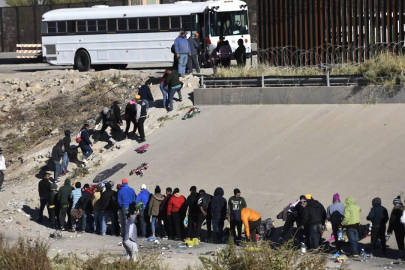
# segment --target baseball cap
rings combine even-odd
[[[128,180],[127,179],[123,179],[122,182],[122,184],[127,183],[128,183]]]
[[[312,195],[310,194],[305,194],[305,198],[308,200],[312,199]]]
[[[140,95],[136,95],[135,98],[136,100],[140,100],[141,96]]]
[[[146,185],[144,184],[141,185],[141,190],[146,189]]]

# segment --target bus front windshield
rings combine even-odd
[[[241,35],[248,34],[248,15],[246,10],[241,11],[223,12],[215,12],[211,13],[210,17],[211,31],[211,36],[222,36]]]

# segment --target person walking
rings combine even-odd
[[[5,158],[4,158],[3,154],[3,150],[0,146],[0,192],[4,192],[5,191],[3,187],[4,179],[4,173],[6,170]]]
[[[93,145],[89,138],[88,129],[89,131],[90,126],[87,124],[85,124],[81,130],[80,133],[80,137],[81,139],[79,143],[79,147],[81,148],[84,158],[83,161],[87,163],[86,159],[87,160],[93,152],[92,148],[91,148]]]
[[[180,80],[180,75],[176,71],[169,69],[168,70],[168,76],[166,80],[166,83],[168,86],[169,100],[167,110],[169,112],[173,110],[173,99],[176,92],[180,93],[179,94],[179,99],[180,103],[182,100],[182,96],[181,92],[182,84]]]
[[[132,100],[127,103],[125,110],[125,118],[126,124],[125,135],[127,139],[129,135],[129,129],[132,121],[134,128],[136,127],[136,122],[135,118],[136,114],[136,101],[134,97]]]
[[[308,230],[310,238],[310,245],[311,249],[317,249],[321,243],[321,237],[323,228],[325,225],[326,216],[326,212],[324,206],[316,200],[312,198],[312,194],[306,194],[305,196],[307,200],[307,205],[303,211],[302,220],[302,226]]]
[[[71,140],[71,131],[69,130],[65,130],[64,135],[65,133],[65,137],[63,139],[63,154],[62,163],[60,171],[61,176],[62,175],[66,175],[68,172],[67,167],[68,169],[69,160],[69,156],[71,152],[70,146]]]
[[[167,107],[168,91],[168,86],[166,82],[168,76],[171,69],[166,69],[161,79],[160,85],[159,86],[162,93],[163,101],[163,108],[165,108]]]
[[[61,166],[60,162],[63,155],[63,148],[64,142],[65,141],[61,140],[52,148],[51,157],[55,168],[54,175],[54,182],[57,183],[58,181],[58,177],[62,176],[61,172],[60,174]]]
[[[230,197],[228,201],[228,203],[227,218],[230,223],[230,235],[232,235],[236,244],[238,245],[240,243],[242,235],[242,228],[241,211],[242,209],[247,207],[246,201],[245,200],[241,195],[241,191],[237,188],[235,189],[234,190],[234,196]],[[235,229],[235,227],[237,230],[237,235]]]
[[[212,197],[211,195],[206,193],[205,190],[201,189],[200,191],[199,189],[199,194],[198,205],[200,210],[197,227],[196,234],[199,239],[201,239],[201,229],[202,225],[206,220],[207,231],[206,240],[204,240],[208,243],[211,242],[211,231],[212,220],[211,203]]]
[[[40,200],[40,205],[38,219],[38,223],[42,223],[43,221],[43,212],[46,205],[47,207],[48,215],[49,219],[51,219],[50,215],[50,211],[48,205],[48,196],[51,190],[50,173],[46,172],[45,172],[42,179],[38,184],[38,189]]]
[[[332,226],[333,236],[334,234],[336,252],[341,254],[342,252],[341,245],[342,247],[342,242],[338,240],[338,231],[344,216],[344,212],[345,206],[340,201],[340,197],[338,193],[337,193],[333,195],[333,201],[332,205],[328,206],[326,216],[327,220],[331,222]]]
[[[101,233],[101,222],[102,224],[101,217],[101,211],[102,211],[100,198],[101,196],[101,189],[102,189],[99,185],[96,189],[96,192],[93,194],[92,199],[92,205],[93,209],[94,219],[93,229],[94,233]]]
[[[188,70],[189,74],[192,74],[193,72],[193,64],[198,74],[200,74],[200,69],[198,60],[199,48],[199,44],[190,36],[188,39],[190,50],[190,57],[188,57],[188,61],[187,66],[188,64]]]
[[[184,227],[184,220],[186,213],[187,208],[186,201],[185,197],[184,196],[180,194],[180,191],[178,187],[173,190],[173,194],[170,199],[168,204],[167,215],[169,217],[171,217],[172,223],[172,229],[174,229],[176,236],[177,237],[174,237],[174,233],[172,231],[173,240],[177,241],[178,240],[182,239],[182,230]]]
[[[47,204],[50,222],[51,222],[51,228],[54,229],[60,229],[59,214],[60,210],[60,206],[57,198],[58,192],[58,187],[56,183],[51,183],[51,186],[47,196]]]
[[[199,193],[198,195],[197,190],[196,186],[192,186],[190,189],[190,194],[187,198],[186,202],[188,209],[188,224],[186,237],[188,241],[192,236],[192,231],[196,226],[194,225],[198,224],[198,219],[200,212],[200,210],[198,206],[198,199]]]
[[[404,243],[405,231],[404,224],[401,223],[401,218],[403,214],[404,208],[404,207],[401,201],[401,197],[397,196],[393,201],[394,206],[391,212],[389,223],[387,231],[388,235],[392,235],[393,230],[395,233],[395,237],[397,244],[399,252],[399,257],[401,260],[405,260],[405,252]]]
[[[142,237],[146,237],[147,232],[146,231],[145,209],[148,204],[150,194],[149,193],[147,189],[145,184],[142,184],[141,186],[141,190],[137,197],[136,196],[135,205],[136,205],[140,202],[144,203],[143,204],[142,208],[139,211],[140,222],[141,228],[141,235]]]
[[[115,230],[114,215],[114,207],[115,195],[116,197],[115,191],[112,190],[112,187],[110,183],[106,183],[105,186],[106,190],[102,193],[100,198],[101,212],[101,235],[105,237],[107,230],[107,221],[109,217],[111,221],[111,235],[114,235]]]
[[[189,43],[186,37],[187,33],[187,32],[182,30],[177,38],[175,39],[174,44],[176,56],[178,60],[178,71],[183,77],[185,76],[186,66],[188,61],[188,57],[190,54],[190,48]]]
[[[212,219],[213,229],[215,236],[215,243],[217,244],[221,244],[222,242],[222,236],[224,224],[224,220],[226,219],[227,203],[226,199],[222,196],[224,195],[224,190],[220,187],[219,187],[215,189],[214,196],[212,199],[211,204]]]
[[[351,245],[351,253],[354,257],[358,257],[359,255],[358,248],[358,244],[359,238],[358,229],[360,221],[360,217],[361,207],[354,203],[354,198],[350,196],[345,199],[345,204],[344,217],[342,222],[341,225],[346,228],[346,233],[348,238]]]
[[[245,227],[246,234],[247,240],[250,240],[254,242],[257,242],[256,235],[256,229],[260,226],[261,222],[261,218],[260,214],[253,210],[248,208],[243,208],[241,211],[241,219]]]
[[[137,228],[135,222],[136,218],[136,214],[132,211],[128,213],[127,213],[125,217],[125,231],[123,235],[123,245],[127,253],[126,259],[136,261],[137,257],[138,248],[137,243]]]
[[[163,200],[160,205],[159,214],[159,219],[163,221],[163,222],[165,234],[169,239],[172,236],[171,231],[172,233],[171,226],[171,221],[169,217],[168,219],[167,213],[168,203],[171,197],[172,192],[172,188],[171,187],[167,187],[166,190],[165,198]],[[161,237],[163,237],[163,232],[162,235]]]
[[[246,65],[246,47],[244,46],[243,39],[239,39],[238,42],[238,47],[235,51],[234,53],[234,57],[237,62],[237,65],[240,67],[245,67]]]
[[[71,232],[76,232],[78,222],[73,215],[73,210],[78,209],[83,209],[79,202],[79,198],[80,199],[82,195],[81,184],[80,182],[76,182],[75,184],[75,188],[72,192],[71,194],[72,204],[72,209],[70,215],[73,217],[71,218],[72,224],[72,228]]]
[[[156,237],[156,226],[160,237],[162,237],[161,231],[161,222],[159,218],[159,212],[160,206],[163,200],[164,200],[164,196],[161,194],[161,190],[159,186],[155,186],[155,194],[151,194],[148,207],[148,214],[151,218],[152,216],[151,226],[152,232],[152,236]]]
[[[66,179],[63,186],[61,187],[60,188],[57,197],[58,195],[58,199],[60,206],[60,221],[61,229],[62,231],[66,230],[65,221],[66,223],[66,216],[68,213],[71,195],[73,190],[70,179]]]
[[[146,104],[141,98],[139,95],[136,95],[136,121],[136,125],[134,131],[135,134],[137,128],[139,131],[139,138],[138,142],[141,143],[146,141],[145,136],[144,127],[144,123],[147,117],[147,113]]]
[[[139,90],[138,95],[140,95],[140,99],[145,102],[146,108],[146,112],[148,112],[150,105],[149,107],[149,102],[153,102],[154,100],[153,96],[151,92],[150,85],[151,87],[152,83],[149,79],[145,83],[145,85],[141,86]]]
[[[378,237],[381,242],[382,251],[382,255],[386,257],[386,241],[385,237],[386,225],[389,219],[387,209],[381,205],[381,199],[377,197],[372,200],[372,207],[366,219],[372,222],[371,237],[371,255],[374,255],[375,247]]]
[[[120,235],[123,236],[125,232],[125,227],[126,217],[129,211],[129,209],[130,205],[134,203],[136,199],[136,193],[134,189],[130,187],[129,188],[128,180],[123,178],[121,187],[119,190],[117,194],[117,202],[120,209],[118,212],[120,224]]]

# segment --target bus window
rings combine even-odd
[[[170,18],[171,26],[170,24],[170,29],[178,29],[182,28],[180,26],[180,17],[172,17]]]
[[[128,20],[129,30],[138,30],[138,19],[130,19]]]
[[[48,22],[47,29],[49,30],[46,32],[51,33],[56,33],[57,31],[56,26],[56,22]]]
[[[96,31],[103,31],[101,32],[107,31],[106,24],[106,20],[98,20],[97,22],[98,30]]]
[[[66,21],[61,21],[57,22],[57,28],[58,28],[57,32],[60,33],[66,33]]]
[[[107,20],[108,22],[108,32],[116,32],[117,30],[117,20],[115,19],[109,19]]]
[[[76,21],[67,21],[67,32],[70,33],[76,33]]]
[[[191,23],[191,19],[190,16],[184,16],[180,17],[182,18],[182,24],[181,28],[184,30],[190,31],[192,27]]]
[[[91,32],[95,32],[97,28],[96,20],[88,20],[87,23],[88,31]]]
[[[158,17],[152,17],[154,18],[149,18],[149,29],[152,30],[157,30],[158,28]]]
[[[239,35],[248,34],[248,18],[247,11],[237,11],[233,12],[215,12],[211,13],[210,21],[211,23],[211,36],[222,36]]]
[[[118,31],[125,31],[129,30],[127,28],[127,19],[118,19]]]
[[[160,25],[159,29],[162,30],[167,30],[165,31],[169,30],[169,17],[160,17]]]
[[[86,21],[79,21],[78,20],[77,25],[78,32],[86,32]]]
[[[139,30],[148,30],[148,18],[139,18]]]

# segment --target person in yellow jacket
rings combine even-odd
[[[261,218],[260,214],[253,210],[248,208],[243,208],[241,212],[241,219],[245,227],[247,240],[251,240],[250,239],[254,242],[256,242],[256,228],[260,227],[261,222]]]
[[[344,218],[342,222],[341,223],[342,226],[346,228],[346,230],[347,236],[351,245],[351,253],[354,257],[358,257],[359,255],[358,248],[358,244],[359,238],[358,229],[360,221],[360,217],[361,207],[354,203],[354,198],[350,196],[346,198],[345,203]]]

